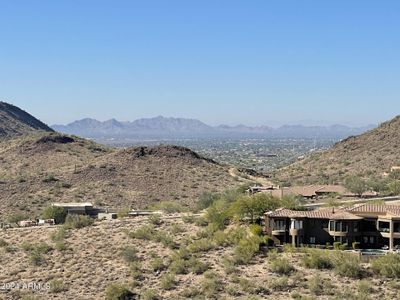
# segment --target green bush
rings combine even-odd
[[[64,223],[67,216],[67,212],[64,208],[60,207],[52,206],[48,206],[42,213],[42,218],[45,219],[54,219],[56,224],[62,224]]]
[[[154,233],[155,235],[155,230],[153,225],[144,225],[140,227],[129,235],[133,238],[145,240],[149,240],[153,239]]]
[[[52,293],[60,293],[67,290],[67,288],[65,284],[64,284],[62,280],[58,280],[54,279],[55,280],[50,281],[49,286],[49,291]]]
[[[151,289],[146,289],[142,294],[140,299],[147,300],[161,300],[162,298],[158,295],[156,291]]]
[[[117,211],[117,218],[119,219],[128,217],[131,210],[130,208],[123,208]]]
[[[150,262],[150,266],[152,270],[156,272],[157,271],[162,271],[166,269],[166,267],[167,267],[162,258],[156,257]]]
[[[174,287],[175,289],[176,283],[177,283],[174,275],[172,274],[165,274],[161,279],[160,285],[161,283],[161,288],[165,290],[172,290]]]
[[[198,259],[193,257],[187,261],[187,266],[189,270],[193,273],[198,275],[202,274],[207,271],[210,267],[210,264],[208,263],[204,263]]]
[[[208,299],[212,298],[213,299],[218,295],[224,290],[224,286],[222,280],[221,282],[220,276],[213,272],[209,271],[203,274],[205,278],[202,283],[201,288],[202,291]]]
[[[390,254],[390,253],[372,261],[372,264],[371,264],[373,272],[379,275],[390,278],[400,278],[400,254]]]
[[[207,252],[211,250],[214,246],[211,240],[207,239],[199,239],[201,240],[196,240],[189,244],[187,248],[189,252],[194,253]]]
[[[134,261],[130,263],[130,273],[133,278],[137,280],[141,280],[143,279],[143,275],[142,268],[140,262],[136,261]]]
[[[150,223],[156,226],[158,226],[162,224],[162,219],[161,221],[160,215],[156,214],[152,214],[154,215],[149,216],[148,220],[149,222]]]
[[[132,299],[133,294],[125,285],[117,284],[111,284],[107,286],[105,293],[105,298],[108,300],[127,300]]]
[[[251,224],[249,228],[251,232],[255,235],[260,236],[262,236],[263,232],[263,228],[259,225],[255,224]]]
[[[66,219],[64,224],[65,228],[70,229],[78,229],[90,226],[94,223],[94,219],[86,215],[67,215]]]
[[[308,250],[306,256],[303,257],[302,260],[305,267],[313,269],[332,269],[333,267],[333,263],[329,254],[330,253],[323,250],[310,250],[312,249]]]
[[[180,258],[173,260],[169,266],[168,270],[172,273],[177,274],[187,274],[188,270],[186,261]]]
[[[138,250],[133,246],[125,246],[125,247],[121,249],[121,253],[120,254],[123,259],[128,263],[134,262],[134,261],[138,260],[138,255],[137,257]]]
[[[248,264],[259,250],[260,249],[260,245],[262,242],[262,238],[256,236],[246,238],[242,239],[236,247],[234,251],[234,259],[236,264]]]
[[[64,227],[60,227],[59,229],[51,234],[50,237],[53,242],[57,242],[62,241],[66,238],[67,235],[66,230]]]
[[[337,254],[336,252],[335,262],[335,266],[334,268],[336,272],[337,273],[341,276],[343,276],[356,279],[362,277],[362,270],[358,257],[352,254],[338,252]]]
[[[336,250],[340,250],[340,248],[342,244],[341,242],[334,242],[333,244],[333,248]]]
[[[213,193],[207,192],[203,192],[199,197],[197,204],[197,208],[201,210],[205,209],[211,206],[220,196],[221,195]]]
[[[272,260],[270,264],[270,268],[272,272],[282,275],[288,275],[294,271],[294,267],[290,264],[289,260],[285,258],[277,258],[273,260]]]

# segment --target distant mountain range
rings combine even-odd
[[[87,118],[70,123],[66,125],[53,125],[52,128],[57,131],[64,133],[77,135],[88,138],[141,138],[145,137],[160,138],[199,137],[254,137],[277,138],[328,138],[339,139],[354,135],[360,134],[375,127],[374,125],[362,127],[350,127],[342,125],[320,126],[286,125],[276,128],[265,126],[252,127],[243,125],[231,126],[226,125],[212,126],[206,124],[196,119],[175,118],[159,116],[152,118],[144,118],[129,122],[123,122],[113,119],[102,122],[94,119]]]

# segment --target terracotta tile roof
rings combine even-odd
[[[300,218],[308,218],[327,219],[331,219],[335,216],[346,218],[348,219],[352,217],[354,219],[358,219],[358,217],[347,212],[331,208],[321,208],[323,209],[304,211],[295,211],[287,209],[280,209],[266,213],[266,215],[273,217],[277,217]]]
[[[400,216],[400,205],[387,205],[365,204],[355,205],[350,207],[342,208],[323,208],[315,210],[301,211],[296,211],[283,208],[271,211],[264,214],[271,217],[300,218],[312,218],[321,219],[344,220],[357,220],[363,218],[359,215],[363,213],[382,214],[389,214],[397,216]]]
[[[374,213],[381,214],[390,213],[397,216],[400,216],[400,205],[391,205],[381,204],[383,205],[377,204],[361,204],[359,205],[355,205],[346,209],[347,211],[355,213]]]

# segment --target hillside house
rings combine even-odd
[[[98,209],[94,208],[92,204],[87,202],[88,203],[77,203],[71,202],[69,203],[54,203],[53,206],[60,207],[64,208],[67,212],[69,214],[89,215],[90,216],[97,216],[98,212]]]
[[[316,210],[306,211],[296,211],[285,209],[279,209],[265,213],[265,232],[272,237],[277,244],[291,243],[295,246],[299,246],[303,244],[320,245],[325,245],[326,243],[341,242],[350,245],[354,242],[359,242],[362,248],[380,248],[386,246],[391,250],[400,247],[400,205],[384,205],[362,204],[344,208],[324,208]]]

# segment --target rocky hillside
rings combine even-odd
[[[81,138],[54,133],[37,133],[0,142],[0,214],[3,219],[13,214],[35,215],[51,202],[71,201],[90,202],[112,208],[144,208],[148,205],[162,201],[174,201],[189,207],[194,205],[199,195],[206,191],[219,191],[240,184],[236,177],[231,176],[227,167],[220,165],[209,159],[204,158],[189,149],[175,146],[161,146],[150,148],[145,147],[121,149],[108,148]]]
[[[17,136],[22,135],[33,132],[38,130],[52,132],[53,130],[45,124],[40,121],[31,115],[17,107],[10,104],[4,102],[0,102],[0,138]]]
[[[280,182],[303,183],[315,183],[338,182],[342,181],[348,175],[357,175],[368,178],[375,177],[380,177],[391,171],[392,166],[400,166],[400,115],[395,118],[382,124],[377,128],[367,132],[358,136],[352,136],[336,144],[329,150],[313,154],[307,158],[287,167],[277,171],[275,175],[275,179]]]

